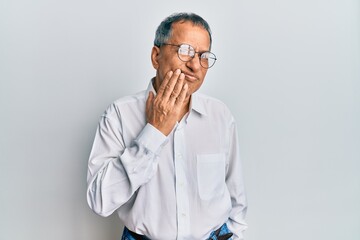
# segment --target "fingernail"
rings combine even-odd
[[[182,73],[181,72],[181,70],[180,69],[176,69],[175,73],[178,74]]]
[[[182,79],[185,78],[185,74],[183,73],[181,73],[179,77],[180,78]]]

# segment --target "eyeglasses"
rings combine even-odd
[[[178,47],[178,51],[177,53],[180,60],[184,62],[188,62],[192,60],[195,56],[196,53],[198,53],[200,61],[200,64],[202,67],[207,69],[212,67],[215,63],[217,59],[215,55],[211,52],[210,51],[200,52],[196,52],[194,48],[191,45],[187,44],[183,44],[177,45],[175,44],[165,43],[161,45],[167,45],[174,46]]]

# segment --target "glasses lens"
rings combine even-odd
[[[193,47],[189,45],[185,44],[181,44],[183,45],[180,45],[178,52],[179,57],[181,60],[186,62],[191,60],[195,54],[195,51]]]
[[[190,45],[186,44],[182,44],[181,46],[180,44],[178,51],[178,55],[180,59],[181,60],[185,62],[191,61],[194,57],[196,52],[195,53],[195,49]],[[216,60],[216,56],[213,53],[209,52],[203,52],[200,56],[200,62],[201,66],[205,68],[209,68],[213,66],[214,65]]]
[[[211,67],[215,64],[216,58],[216,57],[213,53],[209,52],[205,52],[201,54],[200,58],[200,62],[202,66],[202,67],[206,68],[210,68]]]

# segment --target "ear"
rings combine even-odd
[[[158,56],[159,58],[160,52],[160,48],[156,46],[153,46],[151,53],[151,59],[153,67],[157,70],[159,67]]]

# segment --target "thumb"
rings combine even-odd
[[[154,93],[151,91],[150,90],[146,103],[146,108],[147,110],[151,108],[154,98]]]

